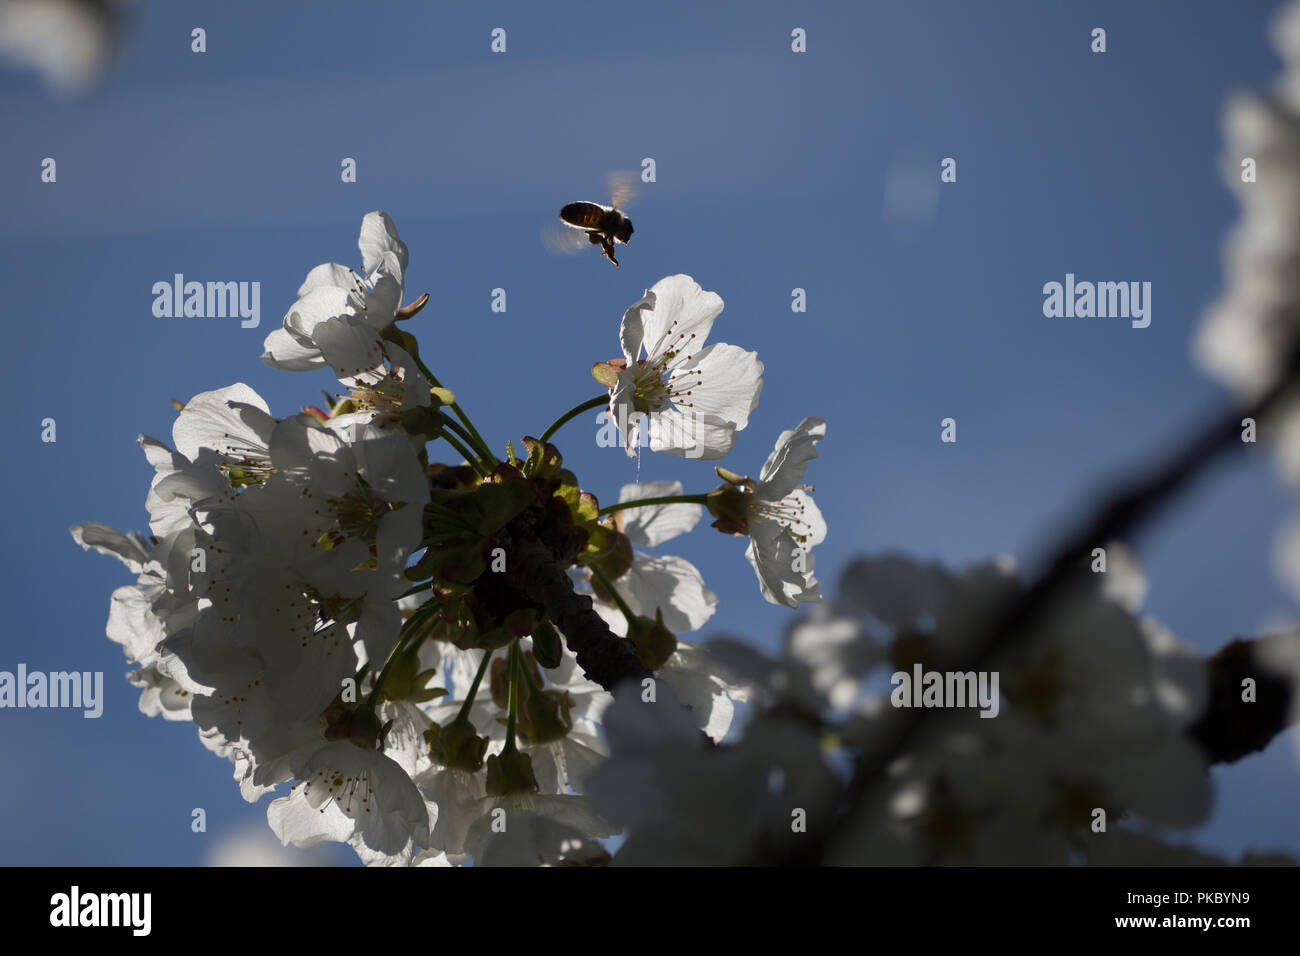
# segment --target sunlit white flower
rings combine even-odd
[[[271,472],[270,440],[277,421],[260,395],[242,382],[228,387],[198,394],[186,403],[173,425],[173,439],[177,453],[192,462],[198,462],[206,451],[218,455],[221,469],[233,486],[254,483],[265,478]]]
[[[653,554],[646,551],[691,530],[703,514],[701,505],[687,502],[671,502],[618,511],[614,515],[616,524],[634,547],[632,567],[612,583],[635,614],[653,618],[657,612],[662,612],[664,625],[676,635],[699,629],[714,613],[719,599],[706,586],[698,569],[688,561],[678,556]],[[683,487],[677,480],[624,485],[620,490],[620,503],[641,499],[682,495]],[[627,632],[627,620],[614,602],[602,599],[595,602],[595,609],[616,633],[623,637]]]
[[[810,550],[826,538],[827,526],[811,495],[801,485],[808,462],[817,456],[816,443],[825,435],[826,425],[824,418],[807,417],[795,428],[781,433],[756,482],[744,479],[746,512],[739,524],[751,538],[745,554],[758,577],[762,593],[768,601],[794,608],[799,604],[820,600],[820,587],[813,574],[814,560]]]
[[[229,605],[221,597],[190,626],[165,639],[161,648],[180,659],[193,679],[204,687],[191,701],[193,720],[217,752],[236,761],[236,777],[246,800],[255,801],[270,788],[292,777],[293,761],[324,744],[320,716],[358,667],[347,630],[339,624],[321,625],[314,604],[300,591],[291,575],[267,575],[256,588],[251,581],[231,593]]]
[[[470,855],[466,848],[466,837],[470,828],[485,810],[485,778],[482,772],[475,773],[447,767],[436,766],[424,771],[414,780],[425,802],[432,825],[426,847],[444,855],[454,863],[464,862]]]
[[[625,312],[620,332],[624,358],[610,393],[609,413],[622,432],[629,457],[635,455],[641,429],[647,432],[650,449],[694,458],[715,459],[723,457],[733,445],[736,431],[745,427],[761,393],[763,365],[755,353],[724,343],[704,345],[713,323],[724,306],[718,294],[704,291],[689,275],[674,275],[657,281],[642,298]]]
[[[268,808],[268,821],[283,844],[308,847],[325,840],[350,843],[365,863],[409,863],[417,846],[427,846],[429,819],[423,799],[409,776],[390,758],[376,751],[363,749],[343,740],[322,746],[295,767],[294,775],[299,779],[288,796],[273,801]]]
[[[664,626],[676,636],[699,629],[713,616],[719,600],[706,586],[697,567],[679,556],[653,554],[642,549],[655,547],[693,529],[703,514],[701,505],[674,501],[615,512],[616,524],[634,547],[631,568],[611,583],[634,614],[652,619],[661,613]],[[656,671],[656,677],[669,683],[705,732],[718,741],[727,733],[734,713],[733,701],[746,699],[748,689],[679,637],[675,651]],[[576,574],[578,588],[594,595],[593,607],[615,634],[626,637],[629,626],[621,608],[601,592],[592,588],[585,574]],[[663,481],[624,485],[620,491],[620,502],[683,494],[681,482]]]
[[[116,557],[138,575],[136,584],[121,587],[113,591],[106,634],[122,647],[129,661],[141,667],[128,673],[127,680],[142,690],[138,706],[144,714],[172,720],[189,720],[192,696],[205,689],[191,680],[181,660],[160,648],[165,637],[191,624],[198,612],[198,602],[191,594],[169,585],[169,567],[188,561],[193,535],[181,532],[153,544],[137,533],[125,534],[100,523],[87,523],[71,527],[73,538],[83,547]]]
[[[432,404],[430,382],[407,352],[391,342],[383,342],[385,365],[381,374],[372,382],[355,382],[347,398],[352,410],[329,418],[330,428],[340,429],[358,424],[367,424],[383,430],[402,426],[405,413],[420,408],[429,408]],[[423,437],[412,435],[413,441],[423,443]]]
[[[422,510],[428,499],[428,485],[414,448],[402,434],[359,432],[355,441],[304,414],[279,422],[270,441],[274,474],[262,484],[247,489],[234,501],[204,505],[202,515],[225,550],[240,557],[226,567],[225,584],[239,591],[244,581],[279,567],[292,574],[323,603],[332,618],[357,625],[357,639],[364,643],[368,660],[385,660],[400,628],[400,612],[394,600],[408,585],[402,576],[407,560],[420,544]]]
[[[314,267],[298,291],[299,297],[286,316],[282,327],[266,337],[263,360],[274,367],[292,371],[311,370],[329,364],[344,384],[372,384],[384,376],[385,349],[379,333],[393,322],[401,305],[408,252],[388,214],[376,211],[364,216],[359,241],[363,259],[362,275],[333,262]]]

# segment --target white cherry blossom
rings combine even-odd
[[[266,339],[263,360],[272,366],[291,371],[309,370],[330,365],[344,384],[372,384],[384,377],[385,348],[378,334],[393,322],[401,305],[408,252],[390,216],[380,210],[365,215],[358,243],[363,257],[363,274],[331,262],[313,268],[298,291],[299,298],[286,315],[282,328],[271,332]]]
[[[634,546],[633,562],[628,571],[613,582],[615,588],[636,614],[653,618],[657,611],[662,612],[664,625],[675,634],[687,633],[703,626],[716,610],[718,599],[706,586],[698,569],[688,561],[677,556],[654,554],[642,549],[653,548],[692,529],[703,514],[702,505],[686,502],[673,502],[614,512],[616,524]],[[640,499],[681,495],[684,489],[678,480],[624,485],[620,490],[619,503]],[[627,632],[627,620],[615,603],[596,599],[595,609],[616,633],[623,637]]]
[[[714,322],[724,305],[717,293],[704,291],[690,276],[676,275],[659,280],[625,313],[620,332],[624,361],[610,392],[609,414],[622,431],[628,456],[634,456],[639,443],[639,428],[647,430],[650,449],[694,458],[717,459],[725,456],[735,442],[735,432],[745,427],[761,393],[763,365],[756,353],[723,343],[704,345]]]
[[[363,749],[345,741],[335,741],[311,753],[293,769],[299,780],[289,795],[273,801],[268,808],[268,821],[283,844],[308,847],[324,840],[350,843],[366,864],[410,862],[417,847],[428,846],[429,812],[414,783],[395,761],[376,751]]]
[[[796,428],[782,432],[762,469],[749,503],[748,526],[750,541],[745,555],[757,574],[763,595],[770,602],[795,607],[799,604],[820,600],[820,588],[813,574],[814,560],[810,550],[826,539],[827,527],[819,509],[809,493],[801,485],[808,461],[818,456],[815,445],[826,433],[825,419],[807,417]]]

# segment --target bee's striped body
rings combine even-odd
[[[605,256],[617,267],[618,263],[613,254],[613,245],[616,241],[627,245],[634,231],[630,219],[615,207],[585,201],[567,204],[560,211],[560,219],[568,226],[586,231],[590,243],[600,245]]]

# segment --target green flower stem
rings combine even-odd
[[[498,462],[488,446],[457,402],[452,402],[449,406],[460,419],[468,433],[466,437],[469,444],[476,448],[490,468],[494,468]],[[433,387],[439,388],[443,387],[437,378],[425,364],[417,351],[410,353],[417,365]],[[470,456],[466,456],[467,460],[472,460]]]
[[[379,702],[383,686],[391,670],[403,649],[404,640],[400,637],[384,666],[378,675],[366,702],[367,709],[374,712]]]
[[[469,418],[456,401],[449,405],[468,431],[473,440],[473,444],[482,452],[485,460],[493,469],[499,462]]]
[[[460,710],[454,722],[468,721],[468,716],[483,678],[487,670],[494,653],[493,651],[485,651],[481,662]]]
[[[444,430],[439,436],[445,441],[464,458],[480,477],[485,478],[490,474],[479,460],[479,456],[471,452],[457,440]]]
[[[521,651],[521,672],[530,690],[540,695],[544,688],[533,668],[528,667],[526,659],[524,659]]]
[[[373,712],[378,705],[384,684],[396,661],[407,648],[407,644],[419,625],[423,623],[437,612],[439,606],[434,602],[430,602],[418,608],[402,626],[397,642],[376,679],[366,703],[367,708]]]
[[[473,436],[459,423],[452,419],[444,417],[443,423],[443,427],[451,431],[460,437],[464,444],[475,451],[477,457],[481,458],[486,462],[482,452],[477,446]]]
[[[662,504],[683,503],[692,503],[707,505],[708,493],[701,493],[692,495],[679,495],[643,498],[612,504],[600,509],[599,514],[601,516],[632,508]]]
[[[515,741],[519,692],[518,688],[521,666],[521,658],[518,639],[510,645],[509,656],[509,685],[508,712],[506,732],[506,741],[502,753],[509,754],[516,752],[517,746]]]
[[[544,443],[567,422],[586,411],[607,405],[609,401],[609,394],[602,394],[570,409],[552,423],[542,434],[539,440]]]
[[[612,597],[627,620],[630,630],[635,623],[637,616],[616,589],[606,574],[598,568],[591,566],[587,566],[593,576]]]

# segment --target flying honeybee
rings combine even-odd
[[[575,252],[590,244],[600,246],[605,257],[617,267],[619,264],[614,254],[614,242],[628,244],[634,231],[631,221],[619,208],[627,203],[634,194],[635,173],[614,173],[607,176],[611,199],[609,205],[586,201],[569,203],[560,210],[559,217],[562,223],[570,228],[549,230],[544,237],[547,248],[554,252]]]

